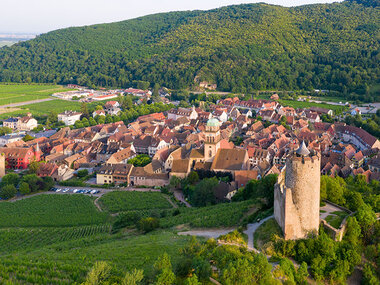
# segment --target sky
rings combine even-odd
[[[337,2],[337,0],[229,0],[0,0],[0,33],[21,33],[40,34],[56,29],[74,26],[79,26],[120,21],[154,13],[173,11],[192,10],[205,10],[235,4],[262,2],[284,6],[294,6],[317,3],[328,3]]]

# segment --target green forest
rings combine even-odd
[[[114,23],[62,29],[43,34],[32,40],[7,47],[0,48],[0,82],[47,82],[63,84],[74,83],[90,86],[127,87],[140,80],[174,89],[192,88],[201,80],[217,84],[219,90],[225,91],[249,93],[255,90],[309,90],[316,89],[337,91],[339,95],[352,100],[375,101],[378,95],[379,83],[379,12],[378,1],[346,1],[339,3],[285,7],[263,4],[234,5],[207,11],[194,11],[162,13]]]

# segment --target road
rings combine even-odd
[[[29,101],[22,102],[10,104],[5,105],[1,105],[0,108],[6,108],[17,107],[21,106],[26,105],[37,103],[39,103],[47,101],[56,100],[55,98],[44,98],[46,99],[41,99]]]

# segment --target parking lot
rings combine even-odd
[[[54,192],[58,194],[84,194],[98,196],[102,194],[103,194],[101,190],[97,189],[82,187],[53,187],[50,191],[50,192]]]

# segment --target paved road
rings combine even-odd
[[[17,107],[21,106],[26,105],[37,103],[39,103],[47,101],[56,100],[56,98],[44,98],[46,99],[41,99],[29,101],[22,102],[10,104],[5,105],[1,105],[0,108]]]

